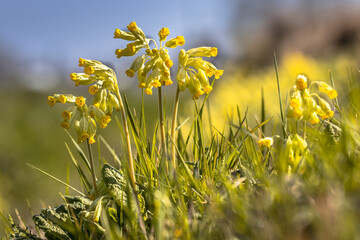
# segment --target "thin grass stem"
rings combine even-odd
[[[93,183],[95,191],[96,196],[98,196],[98,192],[96,183],[95,168],[94,170],[93,156],[91,147],[89,141],[89,139],[87,139],[87,144],[89,156],[91,169],[91,173],[93,181]]]
[[[282,125],[283,136],[286,138],[285,123],[284,115],[283,110],[281,98],[280,84],[278,71],[278,67],[276,57],[275,51],[274,53],[274,62],[276,74],[277,82],[278,91],[279,101],[280,110]]]
[[[162,96],[161,87],[158,87],[158,99],[159,111],[160,125],[161,141],[162,153],[165,153],[166,155],[166,148],[165,131],[165,127],[164,122],[163,111]]]
[[[119,101],[120,107],[121,110],[120,110],[123,120],[125,137],[126,141],[127,149],[128,161],[128,165],[131,182],[132,187],[135,189],[136,182],[135,175],[134,166],[134,162],[132,154],[130,137],[129,132],[128,124],[127,123],[127,119],[124,106],[121,95],[120,94],[118,86],[116,84],[117,88],[117,92],[116,93]]]
[[[172,120],[171,137],[172,143],[171,148],[172,160],[173,168],[176,169],[176,151],[175,147],[176,139],[176,132],[175,134],[176,126],[176,122],[178,111],[179,100],[179,96],[180,90],[178,86],[177,89],[175,99],[173,116]]]

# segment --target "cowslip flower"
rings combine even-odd
[[[305,140],[297,134],[293,134],[289,135],[287,140],[285,144],[285,156],[287,157],[289,165],[295,167],[299,165],[302,158],[303,157],[309,152],[308,150],[308,146]]]
[[[118,58],[125,56],[134,56],[139,50],[143,48],[145,49],[145,53],[135,59],[132,63],[129,69],[125,71],[126,75],[131,78],[137,76],[139,89],[140,88],[144,89],[145,94],[152,95],[152,89],[158,87],[171,85],[173,83],[170,76],[170,69],[173,65],[173,61],[171,59],[167,48],[174,48],[178,46],[182,46],[185,42],[183,35],[169,40],[164,44],[162,44],[170,33],[169,29],[165,27],[160,30],[158,34],[160,43],[160,47],[157,46],[155,40],[146,38],[146,37],[142,30],[137,26],[135,22],[131,22],[127,27],[130,32],[127,32],[116,29],[114,34],[114,38],[120,38],[124,40],[132,41],[134,42],[129,43],[125,49],[117,49],[115,52]],[[151,41],[155,43],[155,48],[150,48],[149,44]]]
[[[73,95],[69,94],[55,94],[52,96],[48,96],[47,101],[47,102],[50,106],[54,106],[56,103],[60,103],[64,104],[68,102],[75,102],[75,97]]]
[[[270,148],[273,144],[273,138],[271,137],[264,137],[266,138],[262,138],[258,140],[258,143],[259,147],[263,147],[264,146],[268,148]]]
[[[212,87],[209,81],[210,77],[214,76],[215,79],[219,79],[222,74],[223,74],[223,70],[219,70],[211,63],[202,59],[202,57],[215,57],[217,54],[217,48],[213,47],[200,47],[198,48],[194,48],[187,51],[182,49],[179,54],[179,58],[178,71],[176,76],[179,88],[181,91],[185,91],[185,89],[189,89],[190,93],[193,95],[193,99],[197,99],[204,94],[208,94],[212,91]]]
[[[51,107],[57,103],[69,103],[72,105],[65,110],[61,114],[63,120],[60,125],[66,129],[74,128],[78,138],[78,142],[81,143],[88,140],[90,144],[95,142],[97,123],[101,128],[105,128],[111,120],[113,109],[120,110],[120,104],[116,92],[118,88],[117,83],[116,76],[113,70],[98,61],[79,58],[79,66],[84,68],[84,73],[71,73],[70,76],[71,80],[75,81],[76,85],[89,85],[89,92],[93,97],[91,105],[87,105],[86,100],[82,95],[77,97],[70,94],[56,94],[48,97],[48,103]]]
[[[116,95],[117,87],[117,83],[116,76],[113,70],[105,65],[98,61],[79,58],[79,66],[84,67],[84,73],[71,73],[70,76],[71,80],[79,83],[75,86],[82,85],[89,85],[89,93],[94,96],[92,101],[92,105],[98,107],[107,114],[111,116],[113,109],[120,110],[120,104],[118,99]]]
[[[70,129],[72,125],[78,137],[78,142],[80,143],[84,142],[88,139],[90,144],[95,143],[95,136],[97,127],[96,122],[98,123],[101,128],[105,128],[111,120],[110,116],[106,114],[101,109],[96,107],[92,105],[88,106],[86,103],[86,99],[82,96],[75,97],[75,96],[69,94],[65,95],[68,101],[65,102],[72,105],[65,110],[61,114],[63,120],[60,124],[61,128]],[[57,98],[62,94],[56,94],[47,98]],[[60,103],[60,101],[55,103]]]
[[[320,120],[319,117],[324,120],[325,119],[330,118],[334,115],[334,111],[331,110],[331,106],[325,99],[321,98],[318,94],[310,92],[310,88],[315,84],[318,86],[320,91],[326,93],[331,100],[337,96],[337,92],[327,84],[323,82],[312,82],[308,88],[308,78],[304,75],[299,75],[296,79],[295,84],[291,91],[290,102],[287,107],[287,111],[286,116],[289,118],[302,119],[309,122],[313,125],[319,123]]]

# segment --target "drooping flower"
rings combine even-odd
[[[179,63],[178,65],[177,80],[180,91],[184,91],[187,87],[193,96],[193,99],[198,99],[203,93],[208,94],[212,91],[212,87],[208,79],[213,76],[218,80],[223,73],[223,70],[219,70],[211,63],[202,59],[202,57],[211,57],[217,55],[217,49],[213,47],[201,47],[195,48],[186,51],[182,49],[179,54]]]
[[[310,92],[311,86],[315,84],[318,85],[320,91],[326,93],[330,99],[338,96],[335,90],[325,83],[316,81],[310,84],[310,87],[308,87],[308,78],[304,75],[298,75],[294,86],[291,91],[290,102],[287,107],[286,116],[289,118],[302,119],[309,122],[314,125],[320,121],[319,118],[324,119],[331,118],[334,114],[329,103],[325,99],[321,98],[318,94]]]
[[[185,42],[183,35],[169,40],[164,44],[162,44],[170,33],[169,29],[165,27],[160,30],[158,34],[159,35],[160,47],[150,48],[150,41],[155,42],[155,40],[146,38],[146,37],[142,30],[137,26],[135,22],[131,22],[127,27],[130,32],[125,32],[118,29],[115,30],[114,37],[126,40],[131,41],[125,49],[117,49],[115,53],[118,58],[125,56],[132,56],[138,53],[140,49],[145,48],[145,53],[135,59],[132,63],[129,69],[125,71],[126,75],[131,78],[137,76],[139,84],[139,88],[143,88],[145,93],[148,95],[152,95],[152,88],[157,88],[163,86],[167,86],[173,83],[170,76],[170,69],[173,65],[173,61],[171,59],[167,48],[174,48],[178,46],[182,46]]]

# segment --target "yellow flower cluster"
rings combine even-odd
[[[215,76],[215,79],[219,79],[222,74],[223,74],[223,70],[219,70],[211,63],[202,59],[202,57],[215,57],[217,54],[217,48],[213,47],[198,47],[186,51],[182,49],[179,54],[179,60],[177,76],[176,76],[180,91],[184,91],[187,87],[195,100],[204,93],[209,94],[212,89],[212,87],[209,82],[209,77]]]
[[[297,134],[290,134],[286,142],[285,151],[286,155],[288,158],[290,165],[297,167],[302,157],[308,152],[307,148],[307,144],[306,141]]]
[[[117,89],[117,83],[116,76],[113,70],[105,65],[98,61],[79,58],[79,66],[84,68],[84,73],[71,73],[70,76],[71,80],[75,81],[75,86],[82,85],[89,85],[89,93],[94,96],[92,101],[92,105],[102,110],[106,114],[111,116],[113,109],[120,110],[120,106],[119,101],[116,95]]]
[[[134,77],[136,72],[139,83],[139,88],[145,88],[144,92],[151,96],[153,87],[157,88],[163,85],[167,86],[173,83],[170,77],[170,68],[174,65],[169,55],[168,51],[165,47],[172,48],[183,45],[185,41],[183,36],[179,36],[171,39],[166,42],[163,48],[162,43],[170,33],[168,28],[162,28],[159,32],[160,49],[156,47],[151,49],[149,45],[150,41],[156,42],[152,39],[147,38],[142,30],[137,26],[135,22],[131,22],[127,27],[129,32],[118,29],[115,30],[114,37],[133,42],[129,43],[125,49],[117,49],[115,53],[119,59],[122,56],[133,56],[142,48],[146,48],[145,53],[135,59],[129,68],[125,72],[128,77]]]
[[[296,82],[292,89],[291,94],[290,102],[287,108],[287,117],[290,118],[303,119],[310,122],[312,124],[317,124],[319,121],[319,117],[322,119],[326,119],[332,117],[334,114],[329,103],[324,99],[315,93],[310,93],[310,89],[312,85],[317,85],[319,90],[327,95],[331,99],[337,98],[337,93],[334,89],[324,82],[320,82],[316,81],[311,83],[310,88],[308,85],[307,77],[303,75],[298,75]]]
[[[120,106],[118,98],[115,94],[118,88],[115,74],[113,70],[100,62],[93,60],[79,58],[79,66],[84,67],[84,73],[71,73],[70,78],[74,81],[76,86],[81,85],[90,85],[89,90],[90,94],[94,95],[91,106],[86,105],[86,100],[83,96],[76,97],[72,95],[67,95],[57,94],[48,97],[48,105],[53,106],[57,103],[70,103],[74,104],[64,111],[62,113],[63,122],[61,124],[62,128],[69,129],[72,124],[77,134],[79,143],[85,142],[88,138],[89,143],[94,143],[97,126],[97,122],[101,128],[105,128],[111,120],[113,109],[120,110]]]

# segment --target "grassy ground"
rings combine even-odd
[[[133,104],[142,97],[140,92],[130,93],[128,114],[135,159],[136,188],[132,188],[126,167],[120,173],[104,164],[109,163],[117,168],[121,165],[126,166],[126,156],[120,116],[114,118],[110,128],[100,132],[106,141],[98,139],[100,150],[93,144],[96,174],[98,178],[98,192],[81,182],[63,143],[66,141],[89,182],[91,175],[70,139],[58,125],[61,120],[59,107],[49,108],[44,95],[32,93],[21,94],[9,92],[0,95],[1,102],[7,102],[7,107],[0,112],[2,137],[0,144],[1,172],[2,185],[0,203],[4,211],[13,213],[13,207],[20,208],[21,215],[26,216],[26,197],[31,204],[35,213],[39,213],[41,207],[54,206],[64,202],[58,193],[75,195],[79,194],[24,165],[27,161],[66,182],[68,163],[71,171],[69,183],[87,196],[90,203],[81,205],[82,214],[66,216],[71,222],[61,222],[44,213],[44,219],[63,228],[65,235],[56,232],[54,239],[99,237],[105,234],[108,239],[136,238],[143,239],[290,239],[353,239],[359,236],[360,188],[360,176],[359,153],[360,139],[358,121],[360,102],[357,97],[360,92],[357,86],[358,74],[351,61],[340,57],[331,62],[313,60],[297,53],[281,60],[279,67],[279,72],[284,109],[288,90],[294,83],[297,74],[304,72],[313,80],[323,80],[330,84],[328,67],[333,74],[339,95],[339,104],[333,120],[324,120],[315,125],[307,124],[306,133],[301,121],[297,123],[296,133],[306,138],[308,148],[300,154],[297,164],[290,161],[286,152],[287,137],[291,132],[281,126],[275,72],[274,67],[253,73],[240,71],[226,75],[214,85],[214,92],[210,94],[211,120],[215,127],[209,127],[207,107],[200,98],[195,105],[193,101],[184,101],[187,95],[182,95],[183,107],[179,115],[179,124],[188,119],[177,131],[177,168],[172,170],[166,156],[161,154],[160,141],[156,136],[157,100],[149,102],[147,96],[144,107],[147,127],[144,127],[141,115],[141,105]],[[270,148],[259,147],[257,141],[264,135],[274,137],[274,143]],[[227,119],[224,108],[228,103],[233,110],[231,124],[224,124]],[[261,116],[261,89],[263,85],[266,110],[265,118]],[[75,211],[74,200],[67,199],[68,211]],[[172,111],[172,102],[167,97],[169,116]],[[275,118],[262,126],[261,122],[270,117]],[[89,154],[85,144],[83,150],[88,160]],[[117,187],[110,185],[109,178],[114,183]],[[330,105],[335,110],[335,101]],[[247,105],[250,111],[245,115]],[[170,125],[170,117],[165,121]],[[168,146],[172,144],[168,136]]]

